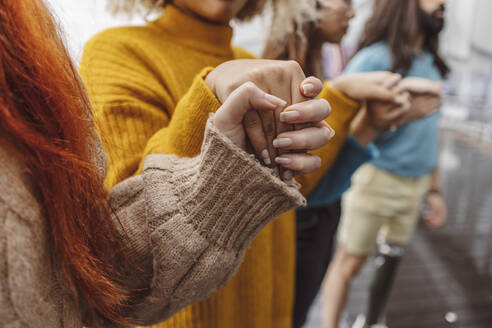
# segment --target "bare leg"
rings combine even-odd
[[[367,255],[362,256],[352,255],[347,252],[342,244],[339,244],[334,258],[327,272],[323,286],[323,328],[338,328],[341,314],[345,305],[348,293],[352,279],[356,276],[367,259]]]

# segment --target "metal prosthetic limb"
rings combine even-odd
[[[404,253],[403,247],[386,243],[380,243],[378,246],[378,254],[374,260],[376,268],[370,290],[370,295],[366,319],[366,323],[369,327],[376,324],[381,323],[382,316],[400,261]]]

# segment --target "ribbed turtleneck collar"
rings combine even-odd
[[[172,35],[178,43],[197,50],[211,54],[221,56],[232,56],[231,42],[233,33],[232,27],[225,25],[218,25],[206,22],[187,15],[172,5],[167,5],[164,14],[153,23],[158,27],[163,29]]]

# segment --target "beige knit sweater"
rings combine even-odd
[[[171,155],[151,155],[147,157],[142,174],[122,182],[112,190],[110,201],[127,233],[125,243],[129,254],[145,272],[137,271],[128,274],[126,282],[130,288],[145,291],[134,296],[136,300],[127,314],[137,323],[148,325],[162,321],[183,307],[207,296],[225,284],[240,264],[246,247],[264,226],[282,213],[305,202],[295,186],[286,184],[275,177],[252,157],[237,147],[219,132],[209,120],[201,153],[197,158],[181,159]],[[42,206],[34,187],[35,181],[28,175],[15,149],[2,138],[0,146],[0,328],[81,328],[84,322],[84,305],[76,302],[68,290],[56,256],[52,251],[47,225]],[[96,142],[94,157],[103,174],[105,162],[100,142]],[[104,327],[117,327],[106,323]]]

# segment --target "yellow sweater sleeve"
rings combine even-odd
[[[200,149],[204,129],[209,113],[214,111],[221,105],[206,85],[201,74],[197,77],[185,96],[176,104],[165,85],[159,78],[155,76],[148,60],[142,58],[123,43],[116,40],[96,37],[87,44],[80,64],[80,73],[85,83],[93,107],[96,126],[102,138],[108,158],[108,169],[105,183],[108,188],[129,177],[138,173],[147,154],[158,152],[192,156],[196,153],[186,153],[187,149]],[[188,130],[183,129],[188,123]]]
[[[178,103],[168,126],[159,130],[148,140],[144,153],[144,157],[149,154],[156,153],[175,154],[181,157],[190,157],[198,154],[202,145],[206,124],[210,113],[215,112],[221,105],[217,98],[208,87],[205,81],[205,76],[214,68],[205,68],[194,80],[189,90]]]
[[[319,97],[325,99],[331,104],[332,112],[326,121],[334,129],[336,133],[334,137],[326,146],[311,152],[321,158],[322,162],[322,168],[310,174],[300,176],[296,179],[302,184],[301,192],[304,196],[308,196],[314,189],[318,183],[328,171],[337,157],[340,150],[349,134],[350,124],[360,108],[359,104],[349,99],[331,86],[328,80],[325,84]]]

